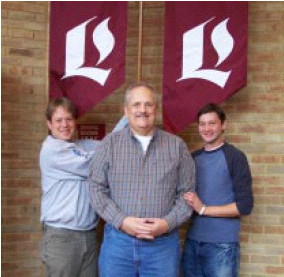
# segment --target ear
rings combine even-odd
[[[225,120],[222,125],[222,131],[224,132],[226,130],[227,126],[227,121]]]
[[[46,122],[47,124],[47,128],[48,126],[49,131],[51,131],[52,127],[51,121],[47,120]]]
[[[124,114],[128,119],[128,110],[126,104],[124,107]]]
[[[158,101],[157,103],[156,101],[155,106],[156,112],[159,108],[160,107]]]

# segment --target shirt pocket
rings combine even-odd
[[[150,162],[149,165],[149,172],[151,172],[153,177],[153,181],[159,184],[162,184],[163,187],[168,188],[175,188],[177,184],[178,178],[178,169],[179,165],[178,160],[176,156],[170,155],[167,153],[158,153],[160,154],[154,156]]]

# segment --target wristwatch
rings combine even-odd
[[[204,213],[206,209],[206,205],[203,204],[199,212],[199,214],[201,217]]]

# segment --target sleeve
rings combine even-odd
[[[71,143],[63,141],[56,141],[44,146],[41,152],[40,157],[40,163],[42,172],[50,177],[62,180],[66,179],[81,180],[86,180],[88,176],[90,163],[92,159],[92,152],[85,151],[75,143]]]
[[[75,144],[81,148],[85,151],[90,153],[90,155],[93,155],[93,153],[97,147],[100,143],[100,141],[99,140],[85,139],[80,139],[82,140],[77,140],[76,139]]]
[[[241,215],[248,215],[252,212],[253,205],[254,199],[253,201],[252,184],[252,180],[251,173],[247,159],[244,153],[236,149],[232,149],[232,153],[226,155],[227,160],[233,184],[233,187],[235,195],[235,199],[237,207]]]
[[[113,128],[112,132],[116,132],[121,130],[127,126],[128,126],[129,122],[126,116],[123,116],[116,125],[114,129]]]
[[[180,147],[180,158],[178,172],[178,183],[176,191],[176,196],[175,203],[171,210],[164,218],[168,222],[170,231],[179,226],[184,222],[190,217],[192,213],[192,209],[186,202],[183,197],[183,193],[190,191],[195,191],[195,164],[193,159],[185,143],[183,141]]]
[[[108,135],[102,142],[96,150],[90,167],[90,171],[88,181],[91,203],[94,208],[99,215],[107,222],[113,225],[118,229],[121,225],[123,220],[126,216],[119,208],[116,204],[110,197],[110,190],[108,178],[109,160],[111,157],[110,151],[111,147],[111,141]]]

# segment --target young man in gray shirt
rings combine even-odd
[[[98,217],[94,209],[91,205],[87,183],[87,178],[89,174],[89,169],[96,147],[100,141],[90,140],[74,140],[73,138],[76,128],[76,120],[77,114],[76,109],[72,102],[66,98],[58,98],[50,101],[46,111],[47,125],[50,133],[43,143],[40,153],[41,182],[42,188],[41,215],[41,221],[44,227],[44,234],[41,247],[41,257],[46,269],[46,275],[50,277],[64,276],[69,277],[77,277],[81,276],[88,277],[93,277],[97,276],[97,255],[96,228],[98,221]],[[116,126],[116,130],[120,129],[125,125],[122,120],[120,124]]]

